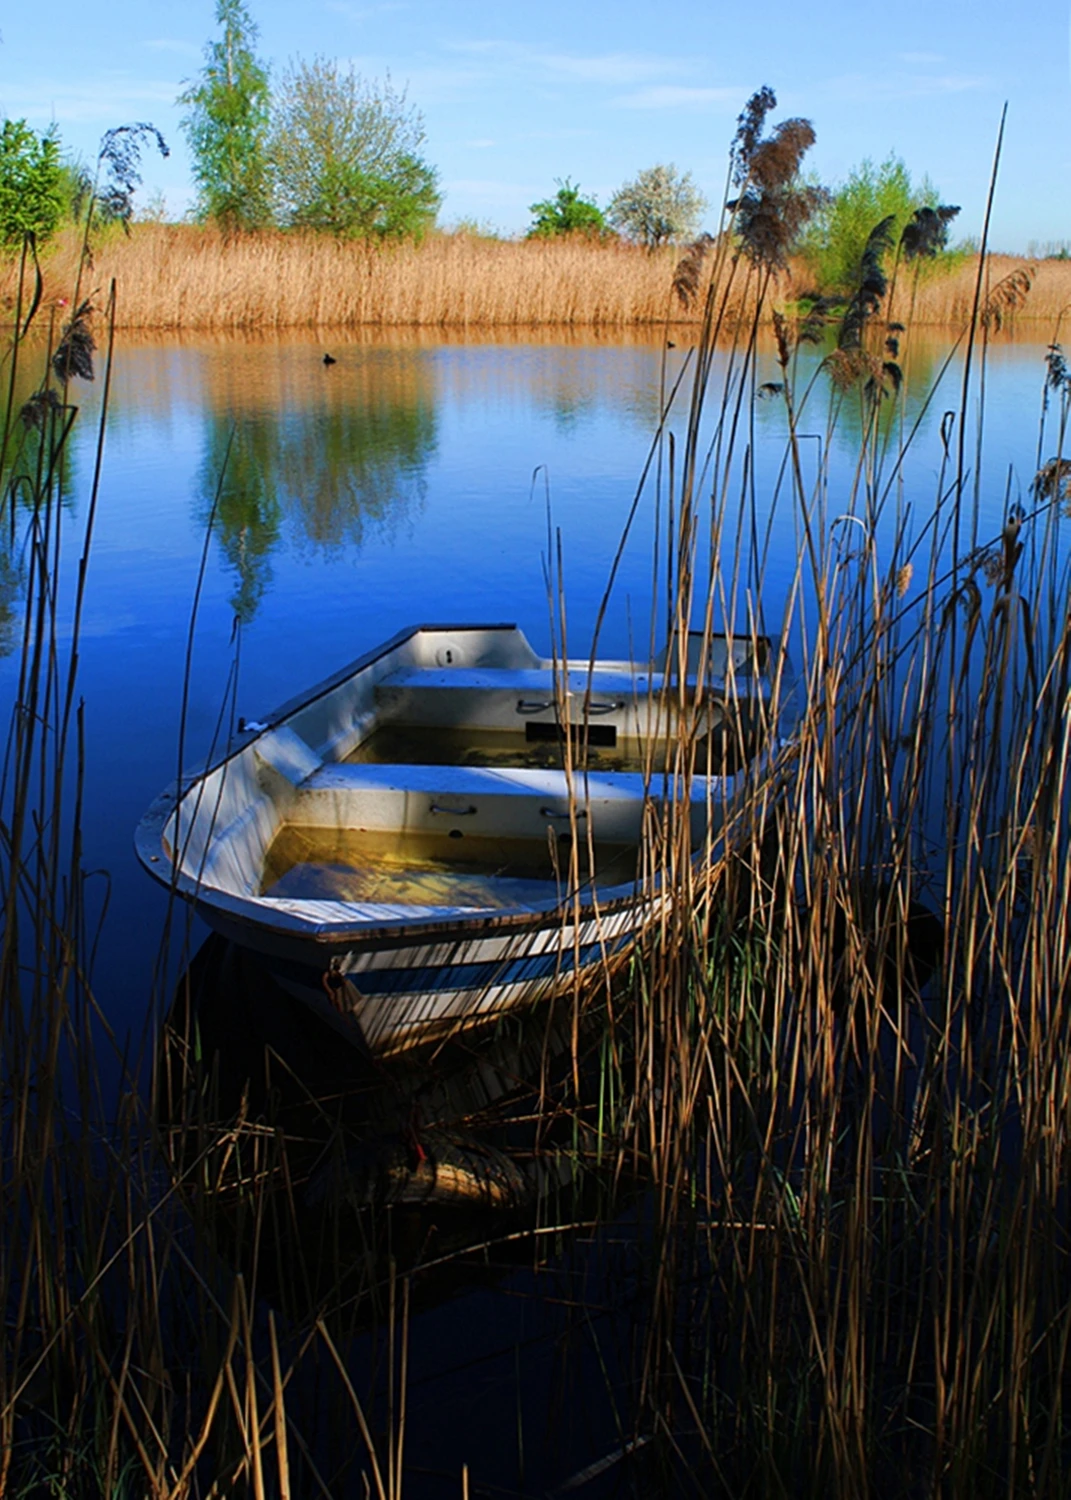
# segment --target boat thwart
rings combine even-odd
[[[151,874],[189,900],[216,931],[259,956],[275,977],[355,1040],[375,1050],[393,1050],[444,1029],[558,992],[585,971],[616,966],[660,907],[660,887],[644,873],[644,841],[675,791],[672,746],[683,714],[696,743],[695,768],[683,791],[695,849],[710,851],[757,765],[769,761],[770,641],[719,637],[690,639],[683,681],[664,659],[641,668],[627,662],[558,662],[540,658],[515,626],[422,626],[409,629],[261,721],[243,725],[227,755],[162,793],[136,831],[137,854]]]

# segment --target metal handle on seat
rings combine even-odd
[[[431,814],[444,814],[457,817],[467,816],[476,814],[477,810],[476,805],[471,805],[459,808],[444,806],[432,802],[430,809]]]
[[[569,819],[571,815],[569,811],[558,811],[548,807],[541,807],[540,812],[541,816],[549,820],[564,820]],[[579,819],[588,817],[586,809],[577,809],[574,816]]]
[[[557,707],[556,700],[530,700],[518,699],[515,710],[519,714],[528,714],[546,711]],[[614,700],[607,702],[593,702],[588,705],[586,710],[589,715],[596,716],[612,713],[626,707],[625,700]]]

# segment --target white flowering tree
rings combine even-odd
[[[651,251],[666,243],[694,238],[707,202],[695,185],[689,172],[679,173],[673,164],[658,164],[639,172],[634,180],[627,182],[613,195],[606,213],[607,220],[613,228],[626,237],[639,241]]]

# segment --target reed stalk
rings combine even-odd
[[[794,330],[777,325],[787,445],[784,491],[757,501],[741,437],[755,392],[754,337],[766,302],[762,265],[749,271],[752,324],[719,350],[705,317],[695,369],[719,369],[688,410],[683,464],[667,463],[659,513],[674,519],[662,542],[675,558],[668,609],[678,643],[691,622],[701,630],[698,672],[679,649],[672,695],[680,798],[665,812],[650,868],[668,900],[633,979],[627,1049],[635,1070],[618,1085],[634,1096],[620,1150],[649,1171],[651,1304],[635,1379],[635,1429],[660,1428],[670,1470],[704,1473],[708,1493],[1060,1493],[1068,1481],[1063,1402],[1069,1318],[1066,1223],[1068,733],[1069,573],[1060,496],[1039,478],[1031,511],[1010,510],[1000,536],[978,538],[964,452],[973,442],[968,374],[983,378],[987,331],[1000,307],[986,263],[967,328],[952,480],[942,471],[921,534],[900,509],[889,526],[885,464],[899,470],[912,430],[893,417],[885,343],[890,306],[875,305],[861,341],[829,355],[826,447],[847,402],[859,405],[856,483],[833,507],[824,468],[806,481],[800,416],[818,388],[796,394]],[[714,622],[755,652],[770,608],[757,536],[794,527],[799,563],[774,629],[800,669],[800,712],[789,699],[787,667],[769,704],[768,726],[792,725],[782,756],[756,764],[751,793],[730,845],[694,850],[684,818],[673,818],[695,773],[696,731],[683,684],[702,702],[704,653]]]
[[[332,328],[484,330],[661,327],[679,255],[670,248],[652,255],[637,247],[572,240],[527,242],[486,240],[463,235],[435,235],[420,245],[374,247],[317,236],[271,233],[226,238],[199,226],[134,225],[130,236],[97,236],[90,286],[108,286],[114,279],[123,289],[117,312],[119,328],[183,332]],[[970,257],[946,274],[899,278],[889,316],[912,326],[961,327],[969,318],[979,258]],[[1071,301],[1071,272],[1066,261],[997,256],[987,260],[994,283],[1020,269],[1035,278],[1031,301],[1011,313],[1007,327],[1050,329]],[[81,262],[83,236],[71,231],[51,247],[41,269],[44,307],[70,296]],[[790,309],[813,288],[813,279],[803,263],[790,259],[779,269],[765,324],[774,305]],[[729,326],[748,326],[758,285],[741,277],[725,309]],[[0,297],[11,308],[18,293],[18,263],[0,264]],[[699,327],[703,310],[675,307],[673,325]]]
[[[888,338],[900,305],[877,299],[853,335],[827,327],[819,376],[801,376],[806,324],[781,317],[788,280],[768,255],[736,256],[727,233],[690,267],[693,302],[674,304],[672,265],[574,247],[557,262],[526,247],[439,246],[364,265],[385,321],[531,322],[540,308],[581,321],[689,320],[696,344],[679,389],[668,386],[629,526],[653,499],[657,601],[649,637],[666,636],[669,666],[648,773],[665,760],[672,796],[650,798],[643,862],[654,915],[646,941],[625,967],[610,962],[521,1070],[533,1100],[521,1114],[548,1182],[530,1219],[491,1219],[462,1245],[397,1261],[396,1220],[376,1201],[354,1209],[351,1151],[384,1080],[354,1076],[311,1095],[291,1060],[263,1049],[234,1081],[195,1011],[203,969],[189,969],[148,1101],[139,1082],[150,1066],[117,1048],[94,990],[78,826],[84,770],[77,673],[82,597],[91,580],[88,533],[71,601],[60,597],[64,473],[76,402],[49,359],[27,376],[27,329],[49,302],[29,256],[18,275],[1,452],[4,533],[26,561],[18,691],[0,774],[0,1282],[6,1323],[0,1367],[0,1492],[211,1494],[372,1493],[401,1500],[414,1439],[410,1341],[421,1285],[451,1262],[527,1246],[540,1273],[567,1258],[570,1235],[592,1232],[609,1297],[622,1241],[639,1291],[613,1314],[628,1335],[614,1373],[583,1309],[619,1442],[590,1472],[622,1465],[639,1491],[867,1496],[1067,1494],[1071,1455],[1065,1400],[1071,1320],[1067,1182],[1071,1089],[1071,786],[1071,592],[1063,457],[1071,384],[1058,349],[1048,363],[1029,507],[1009,509],[996,536],[982,537],[968,455],[979,452],[970,401],[999,324],[1022,315],[1025,282],[992,256],[969,270],[947,308],[963,318],[961,392],[931,496],[903,494],[903,460],[917,433],[901,403]],[[770,327],[776,344],[785,456],[773,494],[758,494],[753,459],[760,345]],[[714,769],[708,712],[724,712],[723,755],[745,767],[746,795],[698,841],[688,814],[695,779]],[[190,232],[135,235],[131,255],[170,256],[176,285],[209,254]],[[240,326],[262,318],[258,292],[223,305],[212,287],[180,326]],[[556,655],[566,656],[569,624],[556,535],[549,533],[548,590]],[[557,307],[554,277],[577,278],[581,261],[622,278],[613,300],[583,289]],[[859,446],[850,486],[831,491],[829,441],[848,422]],[[295,248],[290,240],[210,247],[215,259],[264,256],[275,273]],[[584,727],[564,745],[575,788],[570,853],[576,887]],[[162,292],[110,304],[109,334],[127,318],[168,318]],[[796,538],[796,571],[775,598],[768,567],[774,535]],[[361,321],[364,289],[317,303],[316,320]],[[771,698],[750,718],[747,673],[770,652]],[[411,254],[442,273],[415,316]],[[301,1234],[312,1182],[325,1188],[316,1244]],[[710,671],[711,644],[723,630],[734,644],[724,683]],[[106,1099],[100,1071],[115,1048],[121,1085]],[[1064,296],[1042,266],[1029,301]],[[926,321],[926,282],[910,288],[915,318]],[[325,287],[343,251],[327,246],[320,271]],[[496,1116],[490,1105],[462,1122],[476,1132]],[[392,1074],[393,1108],[413,1102]]]

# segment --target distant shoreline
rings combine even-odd
[[[198,226],[140,224],[126,238],[114,230],[93,245],[93,264],[83,275],[83,293],[101,304],[113,278],[117,284],[117,328],[160,332],[215,332],[296,329],[440,329],[453,331],[562,329],[619,331],[698,325],[700,310],[683,308],[671,289],[680,251],[670,248],[652,255],[634,246],[576,241],[502,241],[462,235],[433,235],[422,243],[381,246],[273,232],[228,239]],[[1026,323],[1055,340],[1064,311],[1071,305],[1071,261],[992,256],[987,270],[991,289],[1018,269],[1028,271],[1034,284],[1020,307],[1002,307],[996,322],[1007,332]],[[929,274],[911,294],[913,279],[901,272],[895,304],[885,317],[946,328],[969,323],[974,296],[978,257],[971,257],[947,274]],[[74,291],[78,241],[68,232],[42,259],[43,299],[61,312]],[[791,306],[811,285],[805,267],[792,264],[773,285],[768,308]],[[0,263],[0,302],[9,321],[17,288],[17,265]],[[754,313],[754,291],[731,297],[727,325],[737,328]]]

